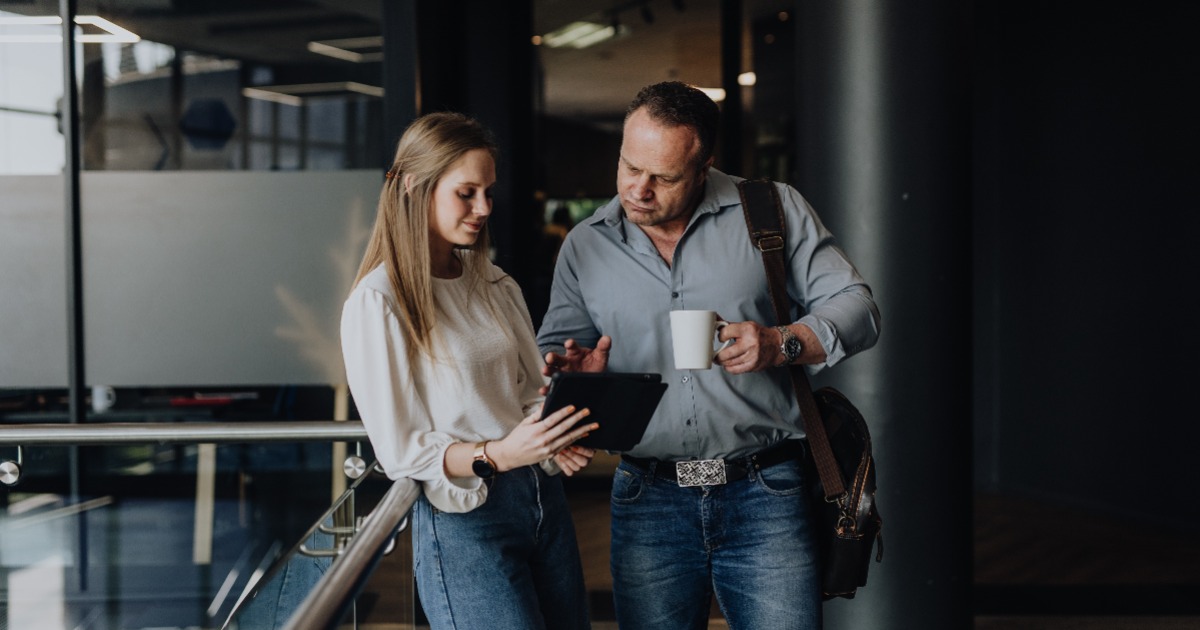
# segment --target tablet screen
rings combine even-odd
[[[576,443],[587,447],[618,452],[631,450],[641,439],[667,386],[661,382],[661,375],[656,373],[603,372],[599,373],[557,372],[552,378],[543,410],[543,417],[571,404],[578,409],[588,408],[591,412],[586,421],[598,423],[600,427]]]

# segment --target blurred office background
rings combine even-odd
[[[873,431],[886,554],[856,599],[826,604],[829,628],[1179,628],[1200,625],[1200,516],[1192,457],[1199,433],[1189,392],[1196,377],[1197,194],[1196,4],[1164,0],[1119,7],[1067,1],[523,0],[508,2],[413,0],[0,0],[0,465],[0,628],[229,627],[274,576],[323,574],[329,559],[308,547],[345,544],[346,530],[317,523],[357,524],[385,495],[389,482],[370,472],[370,444],[354,438],[356,411],[344,383],[336,325],[370,228],[383,173],[403,127],[421,113],[449,108],[475,115],[497,132],[502,151],[492,228],[495,259],[521,282],[536,325],[544,310],[560,234],[612,196],[624,105],[645,84],[674,78],[711,90],[724,115],[716,167],[735,174],[788,181],[810,200],[874,289],[885,321],[879,346],[820,376],[859,404]],[[597,627],[612,620],[607,573],[607,484],[614,460],[604,456],[570,487]],[[420,626],[404,551],[383,557],[342,624],[383,628]],[[149,438],[136,427],[228,427],[231,434],[267,423],[298,430],[273,435]],[[18,438],[18,428],[121,428],[126,438]],[[63,14],[78,16],[72,49],[62,45]],[[334,437],[314,437],[305,424],[349,426]]]

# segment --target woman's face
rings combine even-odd
[[[430,213],[430,229],[431,249],[435,255],[449,255],[455,246],[469,246],[476,241],[492,210],[492,189],[496,181],[495,164],[490,152],[484,149],[474,149],[465,153],[447,169],[435,188]]]

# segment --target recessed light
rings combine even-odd
[[[104,32],[97,34],[81,34],[75,39],[80,43],[134,43],[140,41],[140,37],[106,19],[93,15],[79,15],[74,18],[75,24],[93,26]],[[8,16],[0,18],[0,26],[62,26],[61,16]],[[9,43],[57,43],[62,41],[61,33],[48,33],[26,34],[0,33],[0,42]]]

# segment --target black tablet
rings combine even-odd
[[[596,422],[600,427],[575,443],[592,448],[613,451],[629,451],[639,442],[667,386],[658,373],[633,373],[611,372],[593,373],[560,372],[553,374],[543,409],[543,417],[571,404],[578,409],[588,408],[591,414],[581,422]]]

